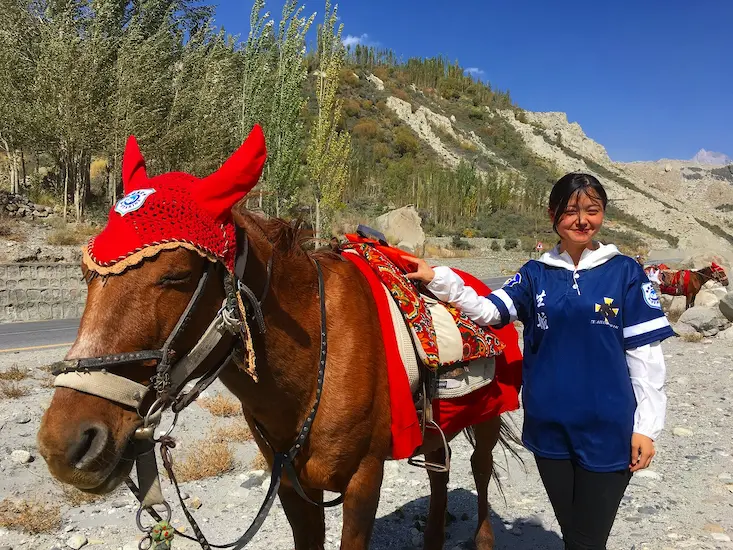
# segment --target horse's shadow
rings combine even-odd
[[[422,497],[407,503],[388,515],[377,519],[370,546],[373,550],[415,549],[413,538],[420,536],[429,504],[429,497]],[[492,511],[492,525],[494,529],[497,550],[510,548],[514,550],[560,550],[564,548],[561,538],[555,533],[544,528],[536,518],[523,518],[510,522],[505,522],[500,516]],[[448,510],[450,515],[446,527],[446,538],[444,549],[470,549],[475,548],[473,541],[476,524],[476,495],[465,489],[458,489],[448,492]]]

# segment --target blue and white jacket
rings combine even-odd
[[[481,297],[448,267],[435,267],[435,277],[428,287],[437,298],[452,303],[479,324],[499,327],[519,319],[524,325],[523,382],[522,396],[525,413],[522,442],[533,452],[545,458],[573,458],[584,468],[594,471],[612,471],[628,469],[631,457],[631,434],[637,432],[656,440],[664,425],[666,402],[664,390],[665,366],[660,341],[674,334],[661,308],[658,296],[643,270],[634,260],[621,254],[614,245],[600,245],[594,250],[585,250],[577,267],[567,252],[561,253],[558,247],[546,253],[537,261],[529,261],[500,289]]]

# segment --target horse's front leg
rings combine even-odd
[[[307,502],[291,487],[282,484],[278,493],[285,512],[292,529],[296,550],[324,550],[325,538],[325,518],[323,509]],[[323,491],[304,489],[309,498],[315,502],[323,502]]]
[[[377,458],[368,456],[363,460],[358,469],[349,482],[344,495],[343,514],[343,523],[341,545],[341,550],[359,550],[368,549],[376,516],[384,470],[384,461]]]

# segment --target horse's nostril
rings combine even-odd
[[[70,446],[68,455],[69,459],[69,463],[78,469],[89,469],[92,465],[102,454],[108,441],[109,433],[107,428],[101,425],[93,424],[81,426],[78,439]]]

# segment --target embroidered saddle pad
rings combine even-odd
[[[399,325],[406,325],[418,356],[425,366],[433,370],[459,364],[463,366],[473,361],[492,358],[503,352],[505,346],[497,337],[482,328],[453,306],[420,293],[413,284],[405,275],[405,270],[397,266],[385,253],[386,247],[373,241],[364,240],[360,242],[349,242],[341,246],[342,250],[357,254],[366,261],[379,278],[403,318]],[[404,252],[391,249],[390,256],[398,257]],[[348,234],[347,239],[356,237]],[[390,311],[394,310],[390,304]]]

